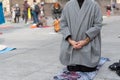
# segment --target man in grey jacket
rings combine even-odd
[[[61,18],[61,23],[60,21],[61,27],[61,32],[63,36],[61,47],[61,49],[60,60],[63,65],[67,66],[67,69],[70,71],[79,71],[88,72],[95,71],[100,59],[101,55],[101,37],[100,33],[102,25],[102,16],[101,11],[98,5],[95,1],[91,0],[70,0],[65,6],[62,13]]]

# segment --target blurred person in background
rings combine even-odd
[[[0,0],[0,24],[5,23],[5,20],[3,10],[3,6],[2,1],[4,0]]]
[[[51,12],[52,10],[52,15],[53,19],[56,19],[57,17],[57,19],[61,17],[62,9],[62,7],[59,2],[55,2],[52,6]]]
[[[30,8],[30,5],[29,5],[27,0],[24,0],[23,9],[23,13],[24,19],[26,24],[28,24],[28,8]]]
[[[15,23],[19,23],[20,11],[20,9],[19,4],[15,4]]]
[[[39,20],[38,16],[40,12],[40,8],[37,2],[35,1],[37,0],[33,0],[33,5],[31,6],[32,10],[33,23],[37,24],[38,22],[39,24]]]

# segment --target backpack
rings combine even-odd
[[[36,13],[40,13],[40,9],[38,5],[35,5],[35,11]]]

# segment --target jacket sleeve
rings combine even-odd
[[[90,29],[89,28],[86,32],[86,35],[91,39],[89,40],[93,40],[100,32],[102,27],[102,23],[103,19],[102,18],[102,14],[100,9],[98,5],[99,4],[96,4],[95,9],[94,13],[95,11],[94,15],[95,13],[94,18],[93,22],[94,20],[93,25]]]
[[[71,35],[69,30],[67,21],[65,13],[65,9],[63,9],[60,21],[61,32],[62,34],[64,39],[67,40],[67,38]]]

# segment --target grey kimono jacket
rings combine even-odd
[[[78,0],[72,0],[68,2],[64,8],[63,12],[62,13],[60,25],[61,25],[61,32],[63,36],[61,47],[60,58],[61,63],[64,65],[74,65],[74,64],[87,66],[88,67],[95,67],[98,63],[100,59],[101,55],[101,38],[100,33],[102,25],[102,15],[99,7],[97,3],[91,0],[86,0],[84,1],[82,6],[80,10],[79,5],[77,1]],[[71,35],[72,40],[79,41],[84,39],[88,36],[90,39],[91,40],[87,45],[80,49],[73,49],[73,48],[68,42],[66,39],[66,38]]]

